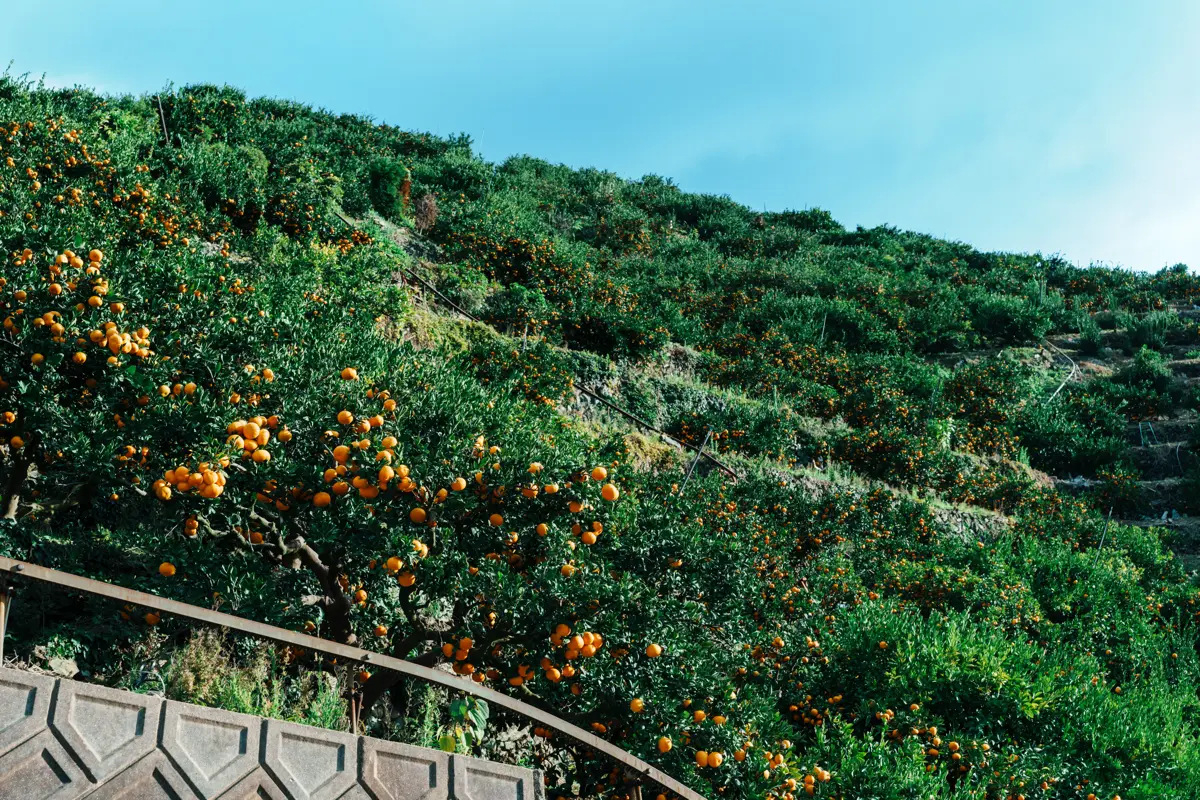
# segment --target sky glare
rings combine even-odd
[[[108,2],[0,0],[7,23],[0,31],[0,65],[56,84],[137,93],[200,82],[233,84],[253,96],[272,95],[436,134],[466,132],[489,161],[520,153],[635,178],[648,174],[666,175],[686,190],[727,195],[756,209],[825,208],[846,226],[887,224],[966,242],[983,250],[1057,253],[1078,264],[1096,262],[1153,270],[1181,261],[1200,268],[1200,3],[1081,0],[981,2],[950,0],[810,2],[806,0],[610,0],[600,5],[554,0],[356,0],[323,2],[115,0]]]

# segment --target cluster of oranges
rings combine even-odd
[[[591,658],[597,655],[604,642],[603,637],[599,634],[588,631],[572,634],[571,626],[561,622],[556,627],[549,639],[555,648],[564,648],[563,657],[566,663],[563,667],[559,668],[547,657],[541,660],[540,665],[547,680],[554,684],[565,678],[572,678],[575,674],[575,668],[569,663],[581,658]]]
[[[122,332],[114,321],[107,321],[99,328],[94,329],[89,332],[88,338],[93,344],[106,349],[111,353],[107,360],[111,366],[119,363],[118,355],[131,354],[143,359],[153,355],[150,345],[150,330],[143,325],[131,332]],[[72,360],[77,364],[84,364],[87,359],[87,354],[81,350],[72,355]],[[114,307],[121,305],[113,303]]]
[[[170,501],[174,491],[185,493],[195,490],[200,496],[209,499],[215,499],[225,492],[227,476],[222,467],[229,464],[201,462],[194,471],[185,466],[180,466],[165,471],[163,476],[152,484],[153,493],[162,501]]]
[[[827,783],[832,777],[830,772],[815,765],[810,772],[806,773],[799,782],[793,777],[787,778],[777,789],[776,794],[783,800],[787,800],[795,796],[795,792],[802,788],[806,795],[811,796],[815,795],[817,783]]]
[[[419,487],[410,477],[410,469],[404,464],[392,466],[398,441],[395,436],[384,436],[372,460],[368,461],[365,455],[372,447],[373,441],[364,435],[384,427],[385,419],[382,413],[360,418],[346,408],[336,414],[336,420],[342,430],[327,430],[324,435],[327,440],[338,441],[347,429],[350,436],[363,436],[346,444],[339,444],[333,447],[331,453],[335,465],[324,470],[323,479],[331,490],[317,492],[313,497],[313,504],[319,508],[329,507],[336,496],[347,495],[353,487],[364,500],[374,500],[393,486],[403,493],[416,491]],[[395,410],[396,402],[386,390],[377,392],[370,388],[367,392],[368,398],[382,400],[383,411],[389,413]],[[423,507],[410,510],[410,519],[416,524],[426,523],[427,512]],[[358,381],[357,368],[346,367],[340,373],[343,380]],[[431,499],[423,488],[417,493],[419,501],[427,501]],[[441,502],[448,494],[443,488],[432,501]],[[373,478],[368,477],[370,469],[375,471]]]
[[[406,589],[412,588],[416,583],[416,576],[411,570],[405,568],[406,562],[396,556],[391,556],[383,564],[384,569],[395,576],[400,586]],[[410,541],[412,549],[418,558],[423,559],[428,558],[429,552],[428,545],[418,538],[414,538]]]
[[[456,674],[469,675],[474,672],[474,667],[468,661],[471,649],[474,643],[470,637],[463,637],[456,644],[452,642],[446,642],[442,644],[441,650],[444,656],[449,659],[454,659],[455,663],[453,669]]]
[[[244,420],[237,420],[229,424],[226,431],[227,435],[226,444],[235,452],[241,452],[243,458],[248,458],[259,464],[264,464],[270,461],[271,455],[265,446],[271,441],[271,431],[280,428],[280,420],[276,414],[266,418],[260,415]],[[293,435],[285,428],[279,431],[278,440],[283,443],[290,441]]]

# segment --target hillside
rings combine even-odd
[[[711,797],[1191,797],[1200,783],[1198,597],[1189,557],[1200,332],[1194,312],[1200,280],[1180,266],[1152,274],[1072,266],[1051,256],[993,253],[893,228],[846,230],[822,210],[758,214],[725,198],[687,194],[662,177],[632,179],[520,157],[492,165],[475,155],[466,136],[446,139],[207,85],[144,98],[47,89],[7,76],[0,80],[0,272],[3,526],[0,553],[444,667],[583,724]],[[194,631],[150,609],[117,608],[26,588],[8,645],[30,669],[70,663],[92,680],[144,690],[159,679],[171,697],[345,727],[339,691],[361,682],[369,734],[512,759],[547,770],[549,797],[622,795],[621,775],[552,737],[500,734],[510,721],[494,715],[486,734],[460,736],[442,696],[311,655]]]

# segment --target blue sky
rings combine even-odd
[[[667,175],[687,190],[724,194],[758,209],[824,207],[847,226],[889,224],[968,242],[981,249],[1058,253],[1077,263],[1102,262],[1150,270],[1181,261],[1200,268],[1200,2],[882,0],[613,0],[588,4],[566,0],[346,0],[340,3],[206,0],[202,3],[141,0],[0,0],[0,63],[58,84],[139,93],[195,82],[231,83],[252,94],[284,97],[438,134],[469,132],[483,156],[496,161],[517,153],[634,176]]]

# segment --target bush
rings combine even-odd
[[[1092,503],[1098,510],[1105,511],[1112,507],[1114,514],[1120,516],[1132,513],[1142,506],[1141,490],[1139,485],[1140,473],[1133,467],[1119,463],[1112,466],[1100,469],[1097,474],[1100,484],[1093,492]]]
[[[1031,465],[1056,475],[1094,475],[1099,468],[1112,465],[1125,449],[1125,416],[1111,405],[1107,397],[1068,387],[1052,402],[1043,401],[1027,405],[1019,419],[1017,430],[1021,443],[1031,454]]]
[[[1167,357],[1143,344],[1131,362],[1122,367],[1113,377],[1113,381],[1118,384],[1131,387],[1148,388],[1160,394],[1168,391],[1173,383],[1174,375],[1169,365]]]
[[[1183,324],[1178,315],[1172,312],[1158,311],[1146,315],[1133,322],[1129,328],[1129,340],[1132,347],[1137,348],[1148,347],[1154,350],[1162,350],[1166,345],[1169,337],[1172,333],[1182,330]]]
[[[986,295],[973,310],[974,327],[993,342],[1005,345],[1026,344],[1042,339],[1051,328],[1051,320],[1043,310],[1023,298],[1003,295]]]
[[[397,220],[404,214],[408,200],[403,188],[408,179],[408,171],[402,163],[393,159],[376,158],[369,165],[367,185],[367,194],[372,207],[382,216],[388,219]]]
[[[1079,348],[1081,353],[1087,356],[1099,356],[1104,349],[1104,339],[1100,325],[1091,315],[1084,314],[1079,317]]]

